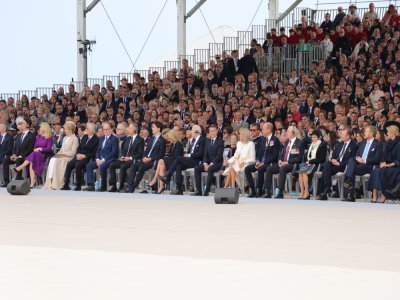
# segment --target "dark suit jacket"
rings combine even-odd
[[[155,138],[155,136],[151,138],[149,142],[148,143],[146,150],[144,154],[144,157],[150,157],[152,161],[156,161],[160,159],[164,158],[166,149],[166,142],[164,138],[160,135],[152,151],[150,150],[152,149]]]
[[[35,135],[33,133],[29,131],[26,135],[22,143],[21,145],[21,143],[22,133],[18,134],[18,135],[15,140],[14,147],[12,153],[23,158],[27,157],[29,154],[33,152],[36,139]]]
[[[190,95],[194,95],[194,90],[196,86],[196,84],[194,81],[192,84],[189,90],[189,86],[187,82],[185,82],[182,86],[183,91],[184,89],[185,95],[189,95],[190,92]]]
[[[256,157],[257,157],[261,150],[262,144],[265,143],[265,138],[261,136],[258,137],[254,139],[253,138],[253,142],[255,145]]]
[[[205,144],[204,151],[203,160],[202,158],[202,163],[211,164],[211,163],[214,165],[221,164],[223,161],[224,141],[221,138],[216,138],[214,143],[212,146],[211,140],[207,140]]]
[[[341,168],[342,167],[344,167],[347,165],[350,158],[355,156],[357,149],[357,145],[355,141],[353,140],[351,140],[346,150],[340,163]],[[342,141],[337,144],[336,145],[333,151],[332,155],[332,159],[334,159],[339,160],[339,156],[342,149],[344,145],[344,142]]]
[[[268,146],[266,143],[267,141],[265,137],[263,137],[261,144],[260,150],[257,156],[257,161],[258,161],[266,165],[269,165],[273,163],[277,163],[279,159],[279,155],[281,150],[281,144],[278,138],[274,136],[272,136],[270,142],[269,140]]]
[[[210,91],[211,91],[212,83],[212,81],[208,79],[207,82],[205,82],[200,79],[200,80],[197,81],[197,85],[201,90],[202,92],[204,88],[206,88]]]
[[[243,117],[243,120],[249,124],[250,125],[254,123],[255,123],[256,119],[253,117],[255,116],[249,115],[247,118]]]
[[[178,142],[174,143],[176,144],[171,144],[168,157],[168,161],[169,161],[172,163],[178,157],[183,155],[184,149],[183,143],[178,141]]]
[[[305,155],[305,161],[311,164],[321,164],[325,162],[327,158],[327,144],[323,140],[317,149],[316,156],[314,159],[310,159],[310,160],[307,159],[308,155]],[[308,150],[309,151],[311,150],[311,146]]]
[[[226,73],[228,82],[229,82],[233,84],[235,83],[234,75],[235,76],[237,72],[236,71],[234,60],[233,58],[228,58],[226,64],[225,70],[226,68]],[[239,67],[239,60],[238,58],[237,64]]]
[[[96,159],[103,159],[106,161],[117,159],[118,155],[118,150],[119,146],[118,143],[118,139],[115,135],[111,134],[108,139],[106,143],[103,148],[103,144],[105,137],[101,138],[99,142],[99,144],[96,155]]]
[[[3,160],[6,156],[11,156],[13,149],[14,144],[14,140],[12,136],[8,134],[5,134],[4,139],[0,145],[0,164],[2,164]],[[1,140],[1,136],[0,134],[0,138]]]
[[[82,138],[77,150],[77,154],[83,154],[85,155],[87,160],[89,161],[94,160],[96,156],[97,150],[99,144],[99,140],[98,136],[94,135],[91,137],[89,141],[88,142],[89,136],[85,134]]]
[[[302,162],[304,153],[304,145],[303,141],[297,138],[296,138],[292,146],[291,147],[288,163],[293,164],[298,164]],[[284,145],[281,150],[280,160],[283,161],[284,157],[285,157],[286,149],[289,143],[289,139]]]
[[[200,136],[197,142],[194,146],[194,149],[191,149],[190,154],[190,158],[200,161],[203,159],[205,145],[206,139],[202,136]]]
[[[132,144],[131,143],[132,137],[128,137],[122,150],[121,156],[126,157],[131,157],[133,161],[134,160],[138,160],[142,158],[143,157],[144,149],[144,139],[138,135],[137,135],[134,140]]]
[[[366,164],[374,166],[379,164],[381,160],[383,149],[382,145],[378,140],[374,139],[369,149],[368,156],[367,154]],[[365,148],[367,143],[367,141],[363,140],[359,145],[355,156],[358,157],[356,156],[362,157]]]
[[[106,112],[107,108],[112,107],[114,110],[114,115],[116,114],[118,110],[117,109],[117,104],[113,99],[112,101],[108,106],[107,101],[105,101],[103,102],[99,112],[100,115],[102,112]]]
[[[258,68],[255,61],[253,57],[249,55],[246,55],[240,59],[238,64],[239,68],[237,73],[239,73],[243,75],[247,83],[248,77],[248,75],[255,71],[256,72],[258,73]]]
[[[125,102],[123,97],[120,97],[117,102],[118,106],[120,103],[125,103],[127,106],[131,100],[132,102],[132,98],[128,97],[125,97]],[[126,108],[129,109],[128,105]]]

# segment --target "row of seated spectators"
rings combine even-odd
[[[81,125],[81,135],[76,130],[76,125],[71,121],[67,121],[63,127],[65,133],[60,150],[54,155],[53,150],[54,138],[49,124],[41,121],[36,135],[28,129],[32,122],[26,117],[18,117],[16,121],[20,134],[13,136],[7,133],[7,123],[0,123],[0,141],[2,156],[4,187],[8,185],[10,177],[10,165],[15,165],[16,179],[22,179],[23,168],[28,170],[32,189],[47,165],[46,179],[44,188],[70,190],[70,180],[72,172],[76,171],[76,182],[75,191],[80,191],[86,174],[87,191],[95,191],[95,181],[94,170],[99,168],[100,178],[100,185],[97,190],[101,192],[107,191],[107,181],[110,185],[109,192],[122,192],[133,193],[138,187],[146,171],[152,169],[156,172],[147,187],[158,194],[163,192],[174,176],[176,188],[171,194],[183,195],[183,171],[194,167],[194,180],[193,185],[196,189],[194,196],[208,196],[213,182],[220,182],[220,175],[226,176],[224,188],[235,188],[236,182],[242,188],[245,177],[249,187],[249,197],[271,198],[273,175],[279,174],[275,198],[282,198],[288,174],[298,179],[300,187],[299,199],[310,199],[310,183],[315,172],[322,167],[322,175],[319,181],[317,193],[319,200],[327,200],[332,188],[332,176],[340,172],[345,172],[346,201],[355,201],[355,180],[357,175],[371,174],[367,188],[373,192],[373,202],[377,201],[379,192],[381,192],[380,201],[384,202],[386,198],[395,199],[400,197],[400,123],[395,121],[385,122],[384,131],[378,131],[376,127],[366,124],[364,130],[354,132],[349,126],[339,125],[338,132],[339,142],[335,133],[322,126],[317,129],[313,126],[309,127],[308,132],[303,136],[295,125],[291,125],[279,134],[272,123],[264,121],[252,123],[249,131],[248,126],[241,126],[236,133],[230,134],[230,143],[226,143],[219,135],[219,127],[215,124],[211,124],[204,134],[200,126],[194,124],[190,130],[181,130],[178,126],[163,130],[162,123],[155,121],[152,125],[152,138],[146,139],[138,135],[138,124],[132,123],[127,126],[120,122],[114,133],[112,125],[106,121],[98,131],[94,123],[88,123],[84,129]],[[202,186],[202,172],[207,172],[207,184]],[[229,132],[227,127],[222,129],[222,134],[226,136]],[[255,187],[253,172],[258,180]],[[117,182],[117,172],[119,168],[119,182]],[[143,189],[142,193],[147,193],[148,189]]]
[[[69,160],[84,160],[71,149],[66,153],[63,147],[81,147],[84,136],[96,136],[100,139],[95,156],[77,165],[77,190],[83,185],[82,173],[86,170],[88,190],[94,189],[94,169],[99,168],[102,179],[99,190],[105,190],[109,171],[111,190],[135,190],[147,168],[153,169],[157,174],[149,184],[152,188],[160,178],[159,192],[175,173],[176,193],[182,193],[181,170],[194,167],[212,172],[223,168],[227,186],[234,186],[236,181],[242,183],[246,177],[251,195],[271,195],[270,177],[277,169],[281,172],[277,196],[282,197],[287,173],[292,172],[289,167],[279,167],[279,161],[285,163],[293,150],[299,158],[291,168],[300,169],[300,164],[306,162],[312,133],[316,130],[318,139],[328,142],[333,156],[336,139],[343,146],[341,128],[345,128],[351,138],[357,138],[360,145],[367,128],[373,127],[384,145],[382,149],[397,142],[395,129],[391,129],[391,138],[382,131],[387,125],[398,126],[400,109],[400,56],[398,27],[388,24],[397,14],[392,6],[380,21],[372,10],[361,19],[352,5],[350,13],[342,18],[335,16],[334,26],[329,25],[330,19],[318,26],[303,19],[303,24],[295,25],[290,35],[297,34],[300,38],[298,42],[313,43],[313,35],[330,29],[329,41],[337,36],[329,58],[312,62],[310,69],[291,70],[290,74],[284,75],[277,70],[259,65],[258,51],[269,52],[285,48],[285,38],[278,41],[274,30],[268,35],[263,47],[254,40],[240,59],[238,51],[223,53],[208,62],[208,70],[203,63],[195,72],[186,59],[182,61],[182,69],[169,69],[163,79],[156,71],[143,78],[137,73],[129,80],[125,78],[115,88],[110,80],[103,88],[97,84],[78,92],[71,83],[66,91],[62,88],[40,98],[23,96],[17,100],[10,98],[0,102],[0,120],[3,124],[2,136],[9,129],[10,134],[18,132],[12,152],[4,145],[6,138],[2,137],[0,154],[5,184],[11,179],[8,166],[16,163],[18,177],[25,166],[20,167],[35,147],[31,148],[17,146],[22,137],[19,123],[27,123],[28,131],[36,134],[41,126],[49,125],[55,159],[45,158],[43,165],[49,163],[46,187],[69,189],[69,176],[58,174],[73,167]],[[213,135],[215,124],[218,140],[223,140],[224,148],[238,149],[238,143],[247,144],[250,129],[251,142],[262,139],[264,124],[272,124],[272,135],[278,139],[281,147],[278,160],[265,165],[265,187],[260,176],[257,191],[245,170],[261,156],[258,150],[245,164],[234,161],[252,152],[252,147],[247,145],[245,153],[234,151],[227,153],[217,165],[203,157],[208,142],[215,148]],[[124,161],[122,140],[129,130],[128,137],[133,137],[134,133],[144,141],[143,152],[139,151],[128,168]],[[152,149],[154,144],[171,144],[180,139],[185,152],[171,153],[171,157],[180,159],[167,159],[162,146],[160,151]],[[107,155],[112,154],[113,162],[107,162],[99,152],[107,144],[113,144],[114,136],[110,133],[115,127],[118,144],[118,152],[106,150]],[[378,157],[395,172],[389,178],[397,180],[398,157]],[[338,158],[330,158],[327,166],[321,164],[322,172],[344,172],[343,166],[336,166]],[[126,169],[124,181],[117,186],[112,172],[114,160],[116,165]],[[323,200],[329,192],[329,181],[324,176],[318,193]],[[303,186],[301,198],[307,198],[309,181],[297,172],[296,176]],[[294,131],[302,146],[294,149],[290,137]],[[196,186],[196,193],[209,193],[211,183],[207,182],[206,187]],[[383,181],[391,186],[383,188],[375,184],[383,193],[395,187],[396,181]],[[352,173],[346,179],[346,187],[354,187]],[[200,145],[202,150],[195,160],[191,156]],[[193,148],[192,141],[196,135],[202,141]],[[42,167],[36,172],[32,169],[32,174],[41,175]],[[163,139],[163,129],[170,129]],[[104,135],[113,137],[105,143]],[[212,158],[221,157],[212,151]],[[65,161],[60,166],[54,161]],[[23,117],[24,121],[17,122],[18,117]],[[195,185],[202,183],[198,180],[194,180]],[[356,166],[363,165],[357,159]],[[344,12],[340,7],[338,15]],[[336,47],[342,43],[344,47]]]

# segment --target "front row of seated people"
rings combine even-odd
[[[6,134],[1,134],[1,146],[9,152],[2,158],[4,187],[10,182],[10,165],[14,169],[17,179],[22,179],[22,172],[25,168],[29,175],[31,188],[36,184],[36,177],[40,178],[47,163],[48,164],[44,188],[69,190],[71,174],[75,170],[76,192],[82,189],[86,171],[87,191],[95,191],[95,181],[94,170],[98,168],[100,176],[100,185],[98,191],[107,191],[107,180],[109,184],[109,191],[133,193],[138,187],[146,171],[153,169],[156,173],[146,186],[161,194],[174,176],[175,189],[172,195],[183,195],[183,171],[194,168],[194,196],[208,196],[214,180],[220,180],[221,173],[226,178],[224,187],[242,187],[245,178],[249,188],[249,197],[283,198],[287,176],[291,175],[298,179],[300,188],[299,199],[310,199],[311,184],[314,174],[318,169],[322,173],[318,182],[317,193],[319,200],[327,200],[332,188],[332,177],[340,172],[344,173],[345,201],[355,201],[355,187],[356,177],[371,173],[367,188],[373,192],[372,202],[377,202],[380,193],[380,202],[384,202],[386,198],[400,198],[400,125],[396,122],[389,123],[385,126],[386,140],[383,144],[375,138],[377,131],[376,126],[365,127],[365,139],[357,145],[350,128],[342,125],[338,129],[339,140],[331,152],[327,143],[321,139],[321,131],[315,130],[308,137],[302,139],[296,126],[289,126],[286,133],[288,139],[282,143],[274,134],[273,123],[262,123],[262,136],[255,139],[248,128],[240,128],[238,132],[239,138],[235,149],[226,149],[223,140],[218,137],[218,127],[210,124],[206,139],[199,125],[192,126],[192,137],[184,148],[177,131],[169,130],[162,134],[164,128],[159,121],[151,124],[152,136],[147,142],[138,135],[138,126],[133,123],[126,128],[127,137],[122,144],[109,123],[102,124],[104,135],[100,140],[96,135],[96,126],[92,123],[87,123],[85,135],[78,140],[74,122],[66,122],[64,126],[65,136],[60,150],[54,155],[52,148],[53,140],[49,124],[42,122],[36,136],[27,129],[31,126],[29,118],[19,117],[16,121],[19,133],[14,139]],[[278,174],[276,191],[272,191],[273,174]],[[204,171],[208,174],[205,187],[202,187],[201,175]],[[1,123],[0,128],[3,132],[5,124]],[[119,184],[116,172],[119,168]],[[231,152],[227,157],[225,149]],[[253,180],[257,177],[257,187]],[[167,144],[170,150],[166,154]]]

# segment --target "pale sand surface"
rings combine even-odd
[[[327,202],[290,200],[240,199],[239,205],[214,205],[212,197],[199,197],[156,195],[47,191],[35,190],[28,196],[19,197],[9,195],[4,189],[0,189],[0,299],[256,299],[261,297],[271,299],[400,299],[400,205],[386,204]]]

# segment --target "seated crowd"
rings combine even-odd
[[[339,192],[331,180],[335,174],[344,173],[345,200],[354,201],[361,191],[357,189],[356,176],[370,174],[368,188],[372,193],[372,202],[400,198],[400,48],[399,17],[395,8],[392,4],[380,21],[371,2],[369,13],[359,17],[355,5],[351,6],[347,15],[340,6],[337,15],[332,22],[328,13],[320,26],[303,18],[302,24],[295,25],[287,37],[282,27],[279,37],[273,28],[262,45],[254,40],[241,58],[236,50],[211,59],[207,70],[202,63],[196,71],[184,59],[180,70],[169,70],[163,79],[156,71],[143,78],[136,72],[131,80],[124,78],[116,88],[109,80],[103,88],[97,84],[78,92],[71,83],[66,93],[63,88],[38,98],[23,96],[18,101],[12,98],[0,101],[0,164],[5,188],[12,178],[10,171],[20,180],[25,169],[32,187],[40,185],[47,189],[71,190],[71,178],[74,178],[74,189],[79,192],[84,185],[88,191],[135,193],[145,175],[153,174],[143,192],[161,193],[169,186],[175,186],[171,194],[182,195],[187,184],[185,170],[194,169],[190,184],[195,196],[209,195],[212,184],[247,190],[250,197],[283,198],[288,177],[300,185],[300,199],[310,199],[314,187],[320,200],[326,200]],[[295,48],[301,43],[331,45],[324,60],[312,62],[310,69],[293,70],[286,76],[265,62],[271,53],[283,53],[289,44]],[[316,188],[312,185],[313,177],[317,170],[320,174]],[[202,173],[207,175],[203,186]],[[276,177],[276,190],[272,189]]]

